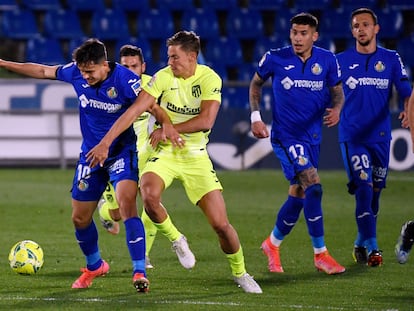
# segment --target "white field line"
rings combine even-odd
[[[255,303],[224,302],[202,301],[188,301],[190,300],[175,301],[164,300],[158,301],[145,301],[139,300],[140,305],[190,305],[210,305],[221,306],[248,307],[256,308],[261,307],[270,307],[267,305],[262,305]],[[51,301],[74,302],[91,303],[95,302],[99,303],[108,302],[115,302],[115,299],[91,298],[67,298],[45,297],[23,297],[19,296],[1,297],[0,295],[0,301]],[[277,307],[281,308],[303,310],[325,310],[344,311],[348,310],[357,311],[399,311],[398,308],[387,309],[355,308],[355,306],[343,307],[324,306],[306,305],[282,305],[278,304]],[[116,302],[121,304],[129,302],[131,300],[119,299]]]

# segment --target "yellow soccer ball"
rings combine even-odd
[[[31,275],[36,274],[40,270],[43,265],[44,261],[44,254],[42,249],[39,244],[33,241],[29,240],[24,240],[16,243],[11,249],[8,257],[11,269],[15,272],[19,274],[27,275]]]

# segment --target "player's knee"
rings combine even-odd
[[[322,198],[323,190],[321,184],[314,184],[306,188],[305,193],[306,197],[311,197]]]
[[[149,216],[153,210],[158,208],[160,203],[160,196],[152,192],[147,192],[144,194],[142,194],[142,200],[148,214]]]
[[[91,221],[91,219],[87,219],[87,218],[80,215],[72,215],[72,222],[75,228],[80,229],[86,228],[90,223]]]
[[[229,222],[222,222],[218,223],[212,223],[211,225],[213,229],[221,239],[227,239],[230,235],[234,229],[233,228]]]
[[[355,191],[355,195],[358,197],[372,197],[373,191],[372,185],[370,183],[363,181],[356,183]]]
[[[356,181],[352,181],[347,184],[348,188],[348,192],[353,195],[357,193],[355,192],[365,191],[369,189],[371,192],[372,190],[372,184],[367,181],[362,180],[358,180]]]

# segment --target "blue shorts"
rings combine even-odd
[[[354,194],[357,185],[364,182],[372,184],[374,188],[386,188],[386,179],[388,172],[390,148],[390,141],[385,142],[375,143],[359,143],[357,144],[348,142],[340,143],[341,152],[345,168],[349,179],[348,188],[349,193]]]
[[[298,184],[299,182],[296,176],[301,172],[311,167],[318,168],[319,159],[320,151],[320,145],[312,145],[307,143],[296,141],[290,140],[288,141],[278,141],[272,142],[273,151],[279,160],[284,174],[287,180],[292,184]]]
[[[76,169],[71,190],[73,199],[80,201],[97,201],[99,200],[109,181],[116,187],[117,182],[124,180],[132,180],[138,182],[137,155],[136,146],[124,148],[124,149],[114,157],[108,158],[103,167],[97,166],[90,168],[86,159],[85,154],[81,153]]]

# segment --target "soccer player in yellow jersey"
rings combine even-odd
[[[145,112],[138,117],[134,123],[134,129],[137,136],[138,164],[138,169],[140,175],[153,149],[149,142],[149,136],[154,127],[155,120],[149,112]],[[118,222],[121,218],[113,187],[109,182],[108,185],[98,206],[99,210],[100,219],[103,225],[110,233],[115,234],[119,233],[119,226]],[[152,78],[148,75],[144,74],[146,66],[141,48],[131,45],[123,45],[120,50],[120,64],[138,74],[142,81],[141,85],[144,85]],[[195,257],[189,248],[185,237],[173,226],[169,230],[164,233],[171,242],[180,262],[185,268],[190,269],[195,266]],[[148,216],[143,208],[141,218],[144,225],[146,245],[146,268],[153,268],[149,258],[149,254],[156,236],[157,228]]]
[[[208,66],[197,64],[197,57],[200,50],[200,39],[194,32],[180,31],[167,40],[168,54],[168,66],[157,72],[139,94],[137,102],[116,122],[100,143],[91,150],[89,157],[95,165],[104,161],[107,154],[107,149],[113,140],[129,126],[142,111],[141,105],[159,100],[160,105],[167,113],[181,137],[167,141],[162,129],[154,130],[150,137],[150,141],[155,150],[146,164],[140,182],[140,191],[147,213],[157,227],[159,231],[166,232],[173,225],[166,210],[161,203],[161,196],[164,190],[170,186],[174,179],[179,179],[182,183],[188,197],[192,203],[199,206],[207,218],[210,224],[217,234],[221,248],[229,261],[234,280],[246,293],[262,293],[261,288],[252,277],[246,271],[242,248],[236,231],[229,222],[222,193],[222,187],[217,177],[207,151],[208,136],[214,124],[221,102],[222,79]]]

